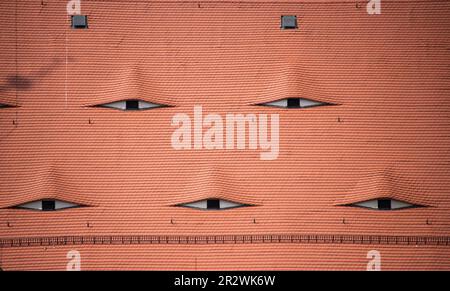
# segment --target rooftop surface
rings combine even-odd
[[[383,269],[450,269],[450,1],[383,1],[381,15],[368,15],[365,1],[125,1],[81,1],[81,14],[88,16],[88,29],[72,29],[65,0],[19,1],[0,1],[0,105],[0,161],[0,268],[5,269],[66,269],[68,250],[79,250],[83,269],[266,269],[339,269],[366,270],[368,251],[379,250]],[[193,149],[176,151],[171,145],[172,119],[177,113],[194,117],[194,106],[202,106],[203,114],[279,115],[279,156],[273,160],[260,160],[260,150]],[[14,207],[42,199],[67,201],[84,207],[43,212]],[[348,206],[376,199],[393,199],[421,207],[387,211]],[[214,198],[251,206],[215,211],[196,209],[178,205]],[[295,109],[259,105],[288,98],[301,98],[334,105]],[[122,111],[99,106],[134,99],[167,106],[150,110]],[[298,29],[280,29],[281,15],[297,15]]]

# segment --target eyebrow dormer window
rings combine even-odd
[[[167,105],[165,105],[154,103],[149,102],[137,99],[131,99],[129,100],[124,100],[103,104],[97,105],[94,107],[101,107],[108,108],[117,109],[125,111],[129,111],[144,110],[158,108],[163,107],[167,107]]]
[[[46,211],[53,211],[65,209],[78,207],[82,207],[84,205],[81,205],[69,202],[53,199],[41,199],[43,200],[39,200],[26,203],[15,206],[12,208],[25,209],[31,210]]]
[[[410,203],[398,200],[386,198],[379,198],[381,199],[376,199],[365,201],[349,204],[346,206],[354,206],[372,209],[377,210],[395,210],[408,208],[419,207],[423,207],[420,205],[412,204]]]
[[[176,205],[178,206],[192,208],[207,210],[221,210],[240,207],[249,206],[251,205],[248,205],[226,200],[211,198],[212,199],[207,199],[188,203]]]
[[[273,107],[285,108],[292,109],[303,109],[313,107],[321,106],[334,105],[329,103],[304,98],[297,98],[299,97],[295,98],[286,98],[274,101],[264,103],[256,104],[259,105]]]

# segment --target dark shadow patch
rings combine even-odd
[[[4,85],[0,85],[0,93],[5,91],[14,89],[19,90],[28,90],[32,88],[34,84],[51,73],[55,68],[62,64],[62,59],[58,58],[53,58],[52,62],[46,66],[44,66],[30,76],[18,75],[10,75],[6,77],[6,81]]]
[[[33,83],[30,78],[26,78],[28,77],[17,75],[19,76],[8,76],[7,79],[7,87],[20,89],[22,90],[26,90],[31,88]]]

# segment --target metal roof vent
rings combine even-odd
[[[281,17],[281,29],[296,29],[297,27],[297,16],[293,15],[284,15],[282,16]]]
[[[72,18],[72,28],[75,29],[87,29],[88,27],[87,16],[85,15],[72,15],[71,20]]]

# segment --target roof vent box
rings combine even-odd
[[[87,16],[85,15],[72,15],[71,17],[72,23],[71,25],[73,29],[87,29],[88,27]]]
[[[281,17],[281,29],[296,29],[297,27],[297,16],[293,15],[284,15],[282,16]]]

